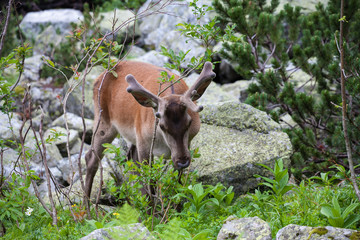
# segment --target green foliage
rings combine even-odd
[[[183,70],[181,70],[181,66],[185,61],[185,59],[186,55],[191,51],[189,50],[185,52],[184,53],[181,49],[177,55],[172,49],[169,49],[163,46],[161,46],[161,54],[165,56],[170,58],[173,61],[170,63],[165,63],[165,65],[164,66],[171,69],[180,69],[183,73]]]
[[[164,239],[168,240],[173,239],[190,240],[194,240],[209,239],[209,236],[210,230],[206,229],[202,230],[193,236],[191,233],[181,226],[182,224],[182,220],[178,218],[173,218],[166,224],[157,225],[154,232],[159,239]]]
[[[266,181],[264,182],[259,184],[269,187],[275,194],[275,195],[280,197],[287,193],[288,192],[294,187],[290,185],[288,185],[289,176],[288,171],[287,169],[283,169],[283,164],[282,159],[278,159],[280,160],[276,160],[274,168],[274,170],[267,166],[262,164],[257,164],[265,168],[270,171],[273,175],[275,179],[271,179],[263,176],[258,175],[254,175],[255,177],[259,177]]]
[[[232,187],[226,189],[221,183],[214,186],[208,185],[204,186],[200,183],[196,184],[194,182],[195,175],[192,172],[181,176],[180,184],[178,180],[178,172],[169,167],[169,165],[164,163],[163,158],[155,158],[152,163],[152,168],[146,163],[135,163],[131,161],[127,161],[122,151],[110,144],[106,144],[105,154],[116,154],[113,158],[119,162],[121,170],[122,179],[126,179],[126,184],[115,184],[118,180],[108,183],[108,187],[111,193],[119,199],[128,201],[132,206],[140,211],[140,215],[148,229],[155,227],[155,232],[165,240],[167,235],[179,236],[179,239],[201,239],[205,236],[215,237],[228,213],[234,197],[234,192],[232,192]],[[151,190],[156,197],[151,201],[144,191],[149,191],[147,186],[150,186]],[[197,149],[190,152],[193,159],[200,156]],[[174,229],[172,223],[179,220],[183,223]],[[179,205],[184,209],[179,213],[175,211],[175,208],[180,209]],[[163,220],[165,217],[171,221],[164,224]],[[151,217],[147,214],[151,212]],[[209,219],[211,219],[211,223],[209,225]],[[178,220],[174,220],[176,216]]]
[[[215,239],[225,219],[232,214],[238,217],[252,217],[257,216],[269,223],[274,238],[279,229],[290,224],[304,225],[314,227],[330,225],[349,228],[358,229],[360,211],[353,188],[348,183],[341,187],[335,186],[328,182],[330,175],[326,178],[324,174],[320,174],[325,181],[325,187],[320,187],[314,183],[315,178],[306,182],[302,181],[298,186],[293,186],[292,191],[287,191],[288,182],[284,180],[289,173],[284,169],[280,159],[275,164],[273,169],[269,169],[272,176],[262,178],[270,189],[265,191],[256,190],[233,201],[233,195],[232,188],[226,188],[220,184],[213,186],[194,183],[186,187],[176,184],[176,194],[168,198],[182,198],[183,208],[178,212],[169,210],[168,219],[166,223],[160,221],[161,216],[154,216],[154,231],[150,225],[150,220],[143,221],[154,236],[160,239]],[[112,226],[124,226],[123,230],[116,231],[109,234],[117,240],[116,233],[124,233],[130,226],[126,225],[138,222],[139,216],[144,219],[149,217],[144,211],[142,206],[134,208],[126,204],[122,208],[111,210],[110,212],[100,211],[99,217],[89,221],[78,218],[79,223],[74,221],[69,210],[58,208],[58,224],[57,228],[51,225],[51,219],[41,206],[32,200],[23,206],[23,216],[18,218],[18,224],[10,224],[4,239],[77,239],[88,234],[95,229]],[[28,207],[35,209],[29,217],[24,214]],[[80,214],[83,209],[74,205],[73,211]],[[136,231],[127,236],[132,237],[138,236]],[[162,190],[167,187],[164,184]]]
[[[88,224],[84,224],[77,220],[75,222],[70,212],[70,211],[59,207],[57,208],[58,218],[58,225],[53,227],[51,218],[49,215],[40,204],[37,199],[35,199],[29,203],[34,210],[30,216],[25,216],[24,218],[20,219],[19,224],[12,224],[7,230],[6,235],[1,239],[46,239],[50,240],[55,239],[72,239],[76,240],[86,235],[92,231]],[[18,225],[21,227],[19,229]]]
[[[50,129],[50,133],[47,138],[46,140],[45,138],[45,142],[50,144],[51,143],[52,143],[61,138],[61,136],[66,136],[66,134],[62,132],[60,132],[55,129]]]
[[[190,39],[197,40],[201,40],[202,45],[207,49],[214,45],[215,41],[220,40],[219,34],[220,30],[219,26],[216,25],[218,21],[214,18],[207,23],[200,23],[205,14],[213,10],[212,6],[204,5],[198,7],[198,0],[194,0],[188,4],[192,9],[194,15],[197,20],[197,24],[193,24],[184,22],[177,25],[179,31],[184,35]],[[211,56],[206,56],[209,57]]]
[[[360,216],[358,215],[352,214],[356,208],[360,205],[359,203],[353,203],[349,205],[343,210],[341,208],[339,204],[338,200],[336,196],[333,196],[332,201],[332,205],[328,204],[323,204],[321,210],[321,214],[325,215],[328,219],[330,225],[334,227],[347,228],[351,227],[352,225],[356,223],[360,220]]]
[[[334,177],[339,180],[342,181],[346,181],[346,183],[350,183],[350,170],[346,170],[344,166],[336,164],[332,166],[329,168],[334,168],[338,170]],[[360,163],[359,165],[354,166],[354,170],[360,167]]]
[[[17,70],[17,75],[23,72],[23,64],[25,57],[30,53],[31,47],[27,44],[22,45],[24,46],[19,46],[16,48],[6,56],[0,58],[0,94],[1,100],[0,109],[3,113],[7,113],[11,112],[14,108],[13,103],[14,102],[13,97],[16,94],[12,91],[10,91],[13,84],[15,84],[16,79],[12,78],[5,73],[5,69],[9,69],[13,67]]]
[[[253,176],[261,178],[266,181],[259,184],[260,185],[264,185],[270,188],[275,195],[264,195],[258,191],[255,193],[254,198],[255,202],[258,202],[258,209],[264,208],[263,202],[261,201],[266,200],[273,199],[275,204],[273,207],[274,213],[279,215],[280,226],[285,226],[283,221],[284,215],[286,212],[284,196],[286,194],[291,190],[292,190],[294,186],[288,184],[289,178],[288,170],[283,168],[283,163],[281,159],[275,161],[274,169],[272,169],[266,165],[260,164],[259,165],[265,168],[271,172],[274,178],[275,179],[270,179],[270,178],[258,175]]]
[[[231,186],[227,189],[220,183],[218,183],[212,190],[210,193],[219,203],[219,206],[228,207],[230,206],[233,200],[234,196],[233,187]],[[213,187],[209,185],[208,185],[208,187]]]
[[[223,56],[236,64],[236,69],[245,79],[253,79],[257,82],[248,88],[249,95],[246,103],[268,112],[275,121],[280,122],[283,115],[289,114],[298,126],[286,129],[295,151],[292,157],[293,171],[298,179],[304,174],[309,177],[313,173],[328,168],[334,161],[344,166],[348,165],[342,156],[346,152],[341,123],[341,108],[343,104],[340,96],[340,58],[337,43],[339,38],[340,0],[330,0],[327,6],[318,3],[316,11],[303,15],[300,7],[293,7],[287,4],[281,9],[276,9],[280,1],[261,1],[239,0],[232,1],[214,0],[213,5],[218,15],[219,22],[224,26],[232,28],[236,34],[233,39],[226,41],[221,52]],[[360,155],[358,140],[360,135],[359,126],[360,100],[357,96],[360,88],[359,77],[360,41],[359,34],[355,29],[359,26],[360,2],[353,0],[345,2],[344,39],[346,86],[349,102],[347,106],[347,119],[349,127],[348,133],[350,137],[353,149],[355,163],[359,163]],[[305,78],[307,73],[307,79],[298,85],[296,73],[300,68]]]
[[[129,224],[136,223],[138,222],[139,214],[138,212],[129,205],[128,204],[124,204],[117,212],[108,212],[100,221],[94,220],[96,219],[84,220],[94,229],[98,229]],[[116,217],[111,219],[107,219],[112,215]]]
[[[332,174],[334,173],[330,171],[325,173],[320,173],[320,177],[316,176],[314,176],[308,179],[315,180],[313,179],[319,180],[321,181],[323,185],[329,186],[333,185],[335,180],[338,180],[338,177],[337,176],[333,176],[329,177],[330,174]]]
[[[193,186],[194,185],[190,185],[186,188],[181,189],[182,193],[178,193],[178,194],[174,196],[174,198],[178,197],[182,197],[187,199],[191,205],[190,208],[191,209],[197,213],[201,212],[200,211],[206,204],[211,203],[216,205],[219,206],[219,201],[215,198],[210,198],[204,199],[213,190],[211,187],[209,187],[205,189],[203,188],[202,183],[198,183]],[[190,195],[192,196],[187,196],[186,194]],[[185,203],[185,207],[187,207],[186,205]]]
[[[283,171],[279,160],[271,171],[273,179],[265,177],[262,177],[266,184],[260,184],[268,186],[271,190],[260,191],[256,189],[254,194],[249,194],[239,198],[232,208],[233,214],[239,217],[249,217],[258,216],[267,222],[271,227],[274,238],[279,229],[287,225],[292,224],[302,225],[315,227],[339,224],[346,223],[347,228],[358,229],[358,220],[356,216],[359,216],[360,212],[358,208],[358,203],[355,203],[357,198],[351,185],[347,184],[342,187],[335,186],[329,183],[329,178],[325,178],[325,174],[320,174],[326,183],[325,187],[320,187],[311,180],[306,181],[302,180],[298,186],[292,186],[292,191],[284,191],[282,195],[279,186],[288,186],[288,182],[282,183],[286,177],[275,178],[276,174],[281,177]],[[338,206],[348,206],[343,209]],[[312,180],[319,180],[315,178]]]
[[[14,173],[11,175],[11,179],[6,182],[5,188],[3,184],[0,194],[0,221],[7,226],[14,224],[24,217],[26,213],[31,215],[31,211],[27,211],[25,214],[25,209],[29,206],[28,202],[31,197],[27,191],[30,186],[32,179],[39,179],[38,176],[34,175],[34,171],[30,170],[23,177]],[[25,225],[19,225],[20,230],[24,230]]]
[[[106,154],[115,154],[114,159],[118,162],[121,173],[121,179],[126,179],[126,184],[121,184],[117,175],[112,174],[114,181],[109,183],[108,187],[111,194],[115,195],[120,200],[125,200],[131,204],[135,208],[140,210],[141,216],[149,221],[152,219],[146,214],[149,212],[164,214],[165,206],[178,204],[180,202],[173,198],[183,186],[180,182],[187,186],[195,177],[193,173],[191,173],[187,176],[182,175],[179,181],[179,172],[169,167],[162,157],[153,159],[151,166],[147,162],[137,163],[127,160],[124,153],[116,147],[110,144],[103,144],[106,148],[104,152]],[[156,196],[157,200],[151,200],[145,192],[151,192]],[[192,158],[196,155],[197,151],[193,152]]]

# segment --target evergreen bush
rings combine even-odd
[[[297,177],[305,174],[324,169],[335,162],[347,166],[347,157],[341,122],[341,111],[342,103],[340,91],[340,56],[338,44],[339,34],[340,6],[340,0],[330,0],[326,6],[320,3],[316,7],[316,11],[303,15],[301,7],[293,7],[287,4],[282,9],[278,9],[279,1],[254,0],[214,0],[213,5],[218,14],[218,18],[223,27],[230,26],[234,29],[236,38],[231,39],[223,44],[222,55],[237,65],[236,69],[244,78],[256,80],[248,89],[248,96],[246,103],[268,112],[275,121],[280,122],[282,116],[289,114],[298,125],[286,129],[294,148],[294,154],[292,155],[293,171]],[[347,118],[355,163],[359,163],[360,148],[359,139],[360,132],[359,97],[360,83],[359,79],[360,61],[360,40],[359,36],[360,18],[360,2],[355,0],[345,1],[344,18],[345,23],[344,36],[346,87],[348,101],[347,110]],[[304,83],[296,85],[296,71],[303,71],[308,77]]]

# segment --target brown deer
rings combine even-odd
[[[94,137],[92,141],[92,148],[86,153],[86,162],[87,168],[86,172],[85,193],[89,199],[94,177],[98,169],[99,163],[103,156],[103,144],[112,142],[118,133],[125,139],[129,146],[128,155],[135,161],[143,161],[148,159],[154,131],[155,116],[159,121],[153,151],[155,156],[162,156],[172,159],[175,169],[182,169],[188,167],[191,159],[189,150],[190,142],[200,129],[200,120],[198,112],[202,111],[202,106],[198,106],[193,102],[201,97],[215,76],[210,62],[206,62],[199,77],[190,89],[182,79],[172,85],[168,83],[162,85],[162,89],[169,87],[158,96],[159,88],[159,81],[162,71],[166,71],[169,76],[174,75],[166,70],[150,64],[131,61],[125,61],[118,64],[115,69],[117,77],[110,73],[104,73],[99,76],[94,85],[94,96],[93,94],[95,112],[94,125]],[[175,81],[179,76],[175,76]]]

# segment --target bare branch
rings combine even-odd
[[[53,222],[52,223],[54,226],[57,225],[57,216],[56,209],[52,195],[50,175],[50,171],[48,167],[47,160],[46,147],[44,139],[43,130],[43,123],[44,115],[45,115],[43,110],[40,106],[41,111],[41,115],[40,128],[39,132],[41,141],[41,145],[43,149],[43,151],[42,156],[45,169],[46,178],[47,182],[48,192],[49,200],[51,205],[52,211],[52,218]]]
[[[347,110],[345,86],[345,81],[344,66],[345,64],[344,59],[343,38],[343,20],[340,20],[340,42],[339,40],[340,49],[341,77],[341,93],[343,106],[342,107],[342,117],[343,133],[344,135],[347,154],[349,165],[351,176],[351,180],[355,191],[356,197],[357,195],[359,202],[360,200],[360,191],[356,181],[356,176],[354,168],[354,165],[352,157],[352,149],[350,140],[348,134],[346,115]],[[342,19],[344,15],[344,0],[341,0],[341,8],[340,19]]]
[[[8,5],[8,9],[6,19],[4,26],[3,33],[2,31],[0,42],[0,57],[1,55],[1,54],[4,42],[5,36],[7,31],[10,18],[11,13],[11,9],[12,3],[13,0],[9,0]]]

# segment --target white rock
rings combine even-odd
[[[52,10],[47,10],[35,12],[31,12],[27,13],[20,24],[20,26],[23,32],[28,39],[32,39],[36,37],[41,32],[43,28],[49,25],[53,25],[61,35],[65,34],[69,34],[71,30],[71,23],[76,23],[83,20],[83,14],[79,10],[69,9],[54,9]]]

